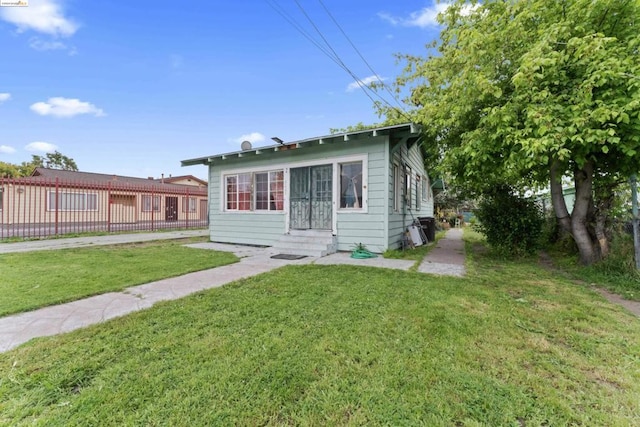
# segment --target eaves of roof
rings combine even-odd
[[[201,164],[208,165],[229,159],[234,159],[259,155],[266,152],[281,152],[314,146],[339,142],[346,142],[360,140],[369,137],[375,137],[383,135],[389,135],[402,133],[415,136],[419,135],[421,131],[421,126],[413,123],[407,123],[405,124],[383,127],[331,135],[310,138],[292,142],[261,147],[227,153],[210,155],[208,156],[184,160],[180,161],[182,166],[200,165]]]

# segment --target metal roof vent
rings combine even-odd
[[[246,140],[241,143],[241,149],[244,151],[250,150],[252,149],[252,145],[250,141],[249,141]]]

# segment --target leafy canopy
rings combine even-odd
[[[424,124],[430,141],[443,157],[443,166],[466,187],[482,191],[504,182],[519,187],[548,181],[550,164],[555,161],[561,175],[570,175],[589,161],[595,164],[594,186],[601,179],[617,179],[638,171],[640,162],[640,3],[636,0],[547,0],[466,2],[461,0],[452,5],[440,18],[443,28],[440,41],[429,45],[429,56],[398,55],[407,64],[396,82],[396,90],[409,89],[410,94],[406,100],[416,121]],[[396,110],[382,106],[378,110],[392,122],[404,120]]]

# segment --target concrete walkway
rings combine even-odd
[[[420,265],[418,271],[424,273],[444,275],[464,276],[465,272],[465,255],[464,242],[462,239],[463,233],[463,229],[451,229],[447,231],[446,236],[438,241],[435,248],[429,252]]]
[[[66,238],[35,240],[11,243],[0,243],[0,253],[26,252],[31,251],[63,249],[104,245],[108,245],[158,240],[175,239],[202,236],[207,236],[209,232],[206,228],[205,229],[189,230],[158,232],[123,234],[113,234],[101,236],[94,236],[71,238]]]
[[[286,265],[297,264],[347,264],[407,270],[414,265],[414,261],[385,259],[381,257],[366,259],[352,259],[349,253],[339,253],[321,258],[308,257],[298,260],[278,260],[270,257],[277,253],[274,249],[211,243],[197,243],[188,246],[199,248],[234,252],[241,260],[237,263],[128,288],[120,292],[112,292],[68,303],[0,318],[0,352],[5,352],[36,337],[50,336],[71,331],[153,306],[156,302],[177,299],[202,290],[218,287],[234,281],[267,272]],[[419,266],[419,272],[460,276],[464,273],[464,262],[462,234],[461,230],[450,230]],[[74,243],[58,239],[46,245],[40,245],[41,241],[8,244],[0,246],[15,246],[18,252],[29,250],[28,245],[34,243],[33,250],[56,249],[54,243],[58,244],[57,248],[64,248],[104,244],[114,244],[136,241],[157,240],[162,236],[166,238],[189,237],[191,232],[176,232],[175,237],[169,237],[170,233],[157,233],[150,238],[144,234],[107,236],[103,239],[88,237]]]

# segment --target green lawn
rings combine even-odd
[[[103,293],[122,290],[127,287],[236,262],[237,258],[234,254],[183,247],[185,243],[195,241],[206,241],[206,237],[168,241],[156,241],[144,243],[49,251],[0,254],[1,277],[0,284],[0,316],[20,312]]]
[[[0,356],[0,424],[63,426],[106,425],[318,425],[535,426],[640,426],[640,321],[592,292],[541,268],[535,261],[499,262],[468,247],[467,278],[436,277],[419,273],[350,266],[291,266],[163,304],[150,309],[62,336],[39,339]]]

